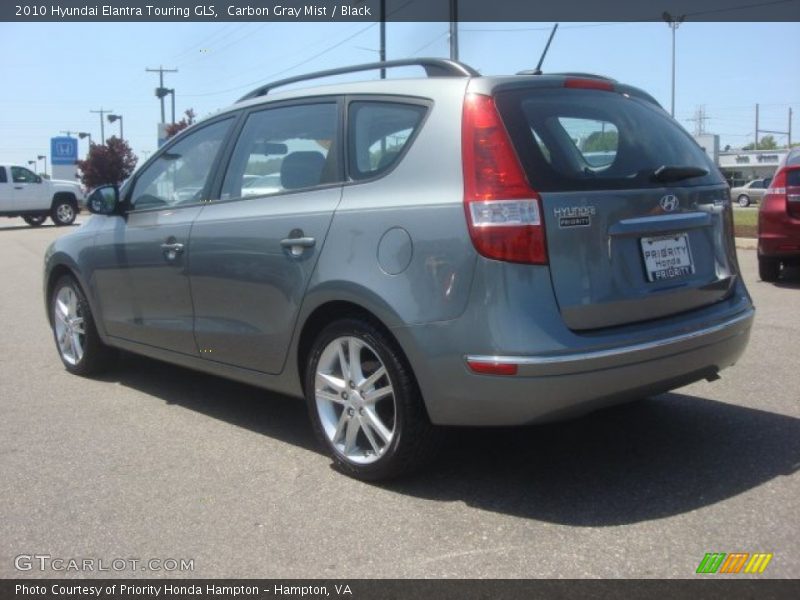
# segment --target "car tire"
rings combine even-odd
[[[759,257],[758,260],[758,267],[760,279],[765,282],[774,282],[778,280],[780,275],[780,263],[779,259]]]
[[[355,478],[368,481],[386,480],[409,474],[431,460],[441,443],[441,430],[430,422],[417,384],[410,367],[395,341],[386,333],[368,321],[357,318],[346,318],[331,323],[320,332],[310,350],[305,371],[305,396],[315,432],[338,470]]]
[[[751,203],[750,197],[744,194],[741,194],[737,199],[737,201],[740,207],[744,208],[748,207]]]
[[[51,218],[57,226],[67,226],[72,224],[75,220],[77,216],[77,210],[74,202],[66,199],[59,199],[54,202],[51,213]]]
[[[58,280],[52,290],[49,306],[53,332],[57,350],[66,369],[73,374],[85,376],[98,374],[111,367],[119,354],[116,350],[105,345],[98,335],[95,322],[88,302],[80,286],[75,278],[66,274]]]
[[[47,218],[47,216],[43,215],[39,215],[35,216],[24,216],[23,219],[29,226],[34,227],[38,227],[42,225]]]

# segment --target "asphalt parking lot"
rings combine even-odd
[[[380,577],[691,577],[706,552],[769,552],[775,555],[762,577],[796,577],[800,571],[800,345],[800,275],[773,285],[757,280],[755,251],[739,250],[740,263],[759,312],[749,347],[741,362],[715,383],[698,383],[667,394],[565,423],[516,429],[454,431],[444,453],[429,471],[415,479],[384,486],[362,484],[334,472],[316,446],[303,403],[250,387],[128,355],[116,371],[97,381],[70,376],[58,359],[44,313],[41,287],[42,257],[48,242],[69,230],[47,226],[33,230],[17,219],[0,221],[0,529],[0,577],[131,576],[376,578]],[[15,569],[15,556],[36,554],[67,559],[192,559],[193,572],[61,572]]]

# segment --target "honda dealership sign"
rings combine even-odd
[[[69,137],[55,137],[51,139],[51,164],[56,165],[75,165],[78,158],[78,142],[77,138]]]

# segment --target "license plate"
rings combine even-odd
[[[688,276],[694,274],[694,267],[687,233],[681,233],[667,236],[641,238],[641,248],[646,270],[648,281],[653,282],[668,280]]]

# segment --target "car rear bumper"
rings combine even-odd
[[[748,305],[746,309],[724,319],[655,340],[588,351],[535,355],[468,355],[435,357],[423,366],[414,365],[431,419],[436,424],[482,426],[516,425],[566,418],[612,404],[665,392],[701,379],[715,379],[720,371],[736,362],[746,348],[755,311]],[[483,375],[473,373],[467,365],[467,357],[484,361],[516,364],[518,368],[515,376]]]
[[[762,257],[775,258],[785,258],[800,257],[800,226],[797,226],[791,231],[784,234],[777,233],[765,234],[760,235],[758,239],[758,255]]]

